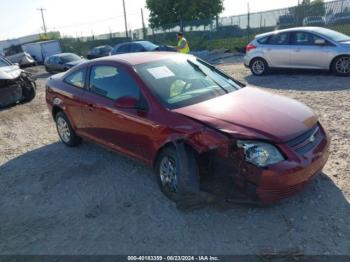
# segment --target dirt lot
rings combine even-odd
[[[319,254],[350,254],[350,177],[350,136],[350,78],[341,78],[320,72],[303,73],[297,72],[278,72],[274,75],[258,78],[253,76],[240,64],[221,66],[225,70],[241,80],[278,94],[282,94],[300,100],[315,109],[332,136],[331,156],[323,174],[302,193],[291,199],[267,208],[240,206],[217,205],[186,212],[180,211],[160,193],[151,170],[134,161],[86,142],[74,149],[67,148],[59,142],[53,122],[44,102],[44,85],[46,76],[41,68],[31,69],[38,73],[38,97],[31,103],[0,111],[0,254],[192,254],[251,254],[286,253]]]

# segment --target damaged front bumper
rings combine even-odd
[[[8,107],[9,106],[15,104],[19,102],[28,102],[32,100],[35,96],[35,92],[36,86],[35,82],[28,73],[22,72],[19,76],[13,79],[0,79],[0,108]]]
[[[295,144],[295,142],[279,145],[283,152],[288,156],[286,160],[270,166],[266,168],[260,168],[248,163],[244,163],[241,170],[240,175],[244,182],[242,183],[249,195],[263,203],[272,203],[293,196],[304,189],[316,176],[320,175],[328,159],[329,155],[330,139],[326,131],[318,124],[319,130],[314,141],[309,141],[309,137],[306,133],[307,138],[306,142],[297,138],[299,144]],[[293,144],[292,149],[290,144]]]
[[[222,146],[221,151],[220,149],[213,151],[204,158],[200,164],[204,170],[208,169],[206,164],[210,161],[214,162],[210,165],[215,166],[215,172],[209,172],[210,174],[202,180],[202,190],[216,196],[220,200],[238,203],[270,204],[293,196],[304,189],[314,178],[321,173],[328,159],[329,155],[330,139],[326,131],[318,123],[319,132],[317,133],[315,141],[309,143],[307,141],[301,141],[299,137],[295,139],[297,143],[286,143],[278,146],[286,157],[286,160],[267,167],[259,167],[246,161],[244,153],[241,149],[234,146],[230,149],[224,151],[224,147],[231,147],[228,145]],[[235,145],[234,140],[228,143]],[[304,135],[309,139],[308,133]]]

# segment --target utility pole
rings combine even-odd
[[[125,26],[126,38],[129,38],[128,29],[127,22],[126,11],[125,4],[125,0],[123,0],[123,6],[124,14]]]
[[[250,37],[250,9],[249,0],[247,3],[248,16],[247,14],[247,40],[249,43]]]
[[[38,9],[37,10],[41,12],[42,19],[44,32],[45,32],[45,36],[47,37],[47,31],[44,15],[44,11],[46,11],[46,9],[40,8]]]
[[[143,8],[141,8],[141,13],[142,21],[143,35],[143,39],[145,40],[147,36],[146,29],[145,25],[144,18]]]

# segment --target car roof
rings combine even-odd
[[[97,46],[92,49],[101,49],[107,47],[112,47],[109,45],[100,45],[102,46]]]
[[[94,64],[94,63],[99,61],[99,62],[103,61],[110,62],[112,61],[122,63],[128,65],[134,66],[136,65],[150,63],[166,59],[169,59],[180,56],[186,56],[190,57],[190,55],[178,54],[180,53],[172,52],[142,52],[138,53],[129,53],[110,56],[96,59],[89,62],[87,63],[90,64]]]
[[[53,55],[50,57],[59,57],[67,55],[72,55],[70,54],[77,55],[73,53],[60,53],[58,54]]]
[[[294,27],[296,28],[291,28],[280,30],[278,30],[262,34],[257,35],[256,38],[259,38],[275,34],[287,32],[303,31],[310,32],[314,32],[315,29],[319,29],[321,27]]]

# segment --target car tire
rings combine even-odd
[[[25,84],[22,88],[23,100],[23,102],[29,102],[33,100],[35,98],[36,94],[36,84],[34,80],[28,75],[24,75],[23,78],[23,80]]]
[[[192,201],[200,192],[200,185],[198,165],[193,151],[182,143],[175,144],[177,145],[168,146],[161,151],[157,159],[155,170],[158,184],[163,194],[171,200],[181,205],[184,202]]]
[[[340,56],[333,61],[331,68],[333,73],[338,76],[350,76],[350,56]]]
[[[251,61],[250,66],[251,71],[255,76],[259,76],[266,75],[269,71],[269,67],[266,61],[262,58],[256,58]]]
[[[30,86],[25,87],[22,89],[23,95],[23,101],[27,103],[28,102],[30,102],[35,98],[36,94],[36,90],[34,85],[30,85]]]
[[[45,67],[45,71],[46,69],[47,73],[52,74],[54,73],[47,67]]]
[[[66,146],[73,147],[78,146],[81,142],[81,138],[77,135],[72,127],[72,126],[66,115],[61,111],[56,114],[55,119],[57,131],[59,136],[61,140]]]

